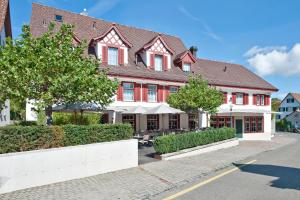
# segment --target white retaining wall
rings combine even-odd
[[[133,139],[125,140],[92,144],[68,147],[32,151],[15,153],[4,154],[0,155],[0,194],[26,188],[38,186],[75,179],[124,169],[138,166],[138,145],[137,140]]]
[[[163,160],[170,160],[187,157],[201,154],[222,149],[233,147],[239,145],[239,140],[235,138],[233,139],[231,139],[214,143],[196,147],[192,148],[186,149],[176,152],[165,154],[160,155],[160,159]]]

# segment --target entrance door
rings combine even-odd
[[[241,137],[243,132],[243,120],[241,119],[237,119],[235,120],[236,126],[236,133],[238,137]]]

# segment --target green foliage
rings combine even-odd
[[[281,131],[291,131],[292,125],[290,124],[292,123],[286,120],[287,119],[283,119],[281,120],[276,122],[276,130]]]
[[[33,121],[21,121],[15,125],[26,126],[36,126],[37,124],[37,122]]]
[[[277,112],[280,106],[281,102],[281,100],[277,98],[272,98],[271,103],[272,111],[273,111]]]
[[[180,150],[194,147],[208,144],[228,139],[234,138],[236,134],[236,130],[232,128],[220,128],[218,129],[211,129],[200,132],[191,132],[175,135],[169,135],[161,136],[156,139],[154,143],[154,147],[155,151],[159,154],[163,154],[168,153],[175,152]]]
[[[133,133],[133,129],[130,125],[122,124],[107,124],[103,125],[97,125],[81,126],[75,125],[53,126],[8,126],[0,128],[0,154],[5,153],[26,151],[33,150],[67,146],[80,145],[103,142],[115,141],[119,140],[123,140],[132,138]]]
[[[100,123],[100,119],[101,117],[99,113],[81,113],[83,114],[77,113],[70,113],[60,112],[56,112],[54,113],[53,114],[53,124],[56,125],[76,124],[79,125],[87,125],[98,124]]]
[[[46,116],[45,112],[41,111],[43,110],[38,110],[40,111],[37,111],[37,125],[45,125],[46,123]]]
[[[223,94],[214,88],[209,86],[207,82],[200,77],[202,76],[191,76],[188,83],[184,86],[176,93],[170,95],[167,101],[172,107],[180,109],[187,112],[193,111],[197,111],[199,108],[209,113],[216,113],[217,109],[223,102]]]
[[[85,41],[75,45],[73,42],[74,38],[74,26],[67,24],[63,24],[59,27],[54,27],[53,23],[49,25],[49,30],[39,37],[33,37],[30,32],[30,26],[24,25],[21,37],[13,41],[8,39],[5,46],[0,46],[0,105],[7,99],[14,99],[15,101],[24,102],[25,98],[38,100],[35,103],[40,111],[53,105],[70,104],[79,102],[84,103],[96,103],[102,106],[108,105],[112,101],[112,97],[115,93],[118,86],[117,81],[111,80],[107,77],[106,71],[99,71],[99,60],[87,56],[87,45]]]
[[[65,146],[77,145],[94,143],[103,142],[114,141],[122,139],[128,139],[132,138],[133,132],[131,125],[127,124],[114,124],[116,125],[109,124],[105,124],[103,125],[92,125],[88,126],[66,125],[61,127],[64,129],[65,134],[65,138],[64,142]]]

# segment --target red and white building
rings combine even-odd
[[[45,32],[49,23],[53,21],[57,24],[66,23],[74,24],[76,28],[74,41],[88,40],[89,44],[88,53],[103,61],[100,68],[108,68],[110,78],[117,78],[120,84],[114,101],[108,108],[108,114],[104,116],[104,121],[111,123],[127,122],[132,123],[136,131],[143,133],[158,130],[187,130],[209,126],[218,127],[226,126],[235,127],[244,139],[271,139],[271,114],[270,97],[272,93],[278,91],[275,87],[241,65],[203,59],[198,55],[196,47],[187,48],[179,37],[113,23],[90,17],[36,4],[33,4],[30,27],[34,36],[38,36]],[[183,113],[179,114],[138,114],[136,110],[141,109],[146,111],[163,104],[167,105],[166,100],[169,94],[176,92],[188,82],[188,76],[194,74],[201,74],[208,83],[224,93],[224,104],[218,109],[218,113],[214,116],[210,116],[209,124],[206,118],[206,114],[201,112],[190,114]]]

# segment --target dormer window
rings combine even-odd
[[[161,55],[155,55],[155,71],[162,71],[163,67],[163,56]]]
[[[184,72],[189,73],[191,68],[191,64],[189,63],[184,63],[183,66],[183,70]]]
[[[110,47],[108,49],[108,65],[110,65],[117,66],[118,64],[118,48]]]
[[[55,21],[62,22],[63,20],[63,19],[62,15],[55,15]]]

